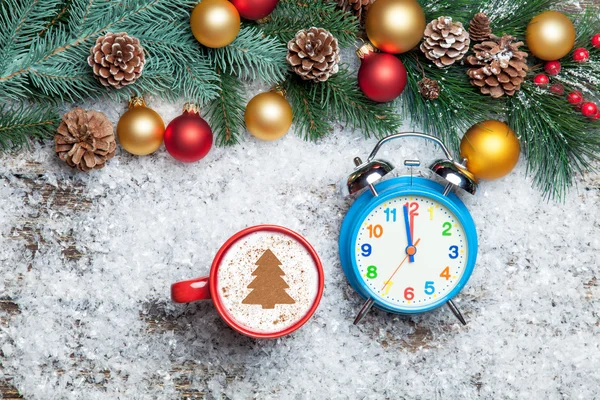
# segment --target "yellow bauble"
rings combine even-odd
[[[527,28],[526,35],[526,40],[528,48],[533,55],[543,60],[550,61],[557,60],[565,56],[570,52],[574,45],[576,36],[576,32],[573,24],[567,16],[557,11],[547,11],[536,16],[531,20]]]
[[[372,44],[383,52],[395,54],[407,52],[419,44],[423,36],[426,25],[425,15],[423,10],[416,0],[376,0],[369,8],[366,16],[365,27],[367,35]]]
[[[475,125],[468,130],[461,141],[460,150],[461,157],[466,159],[466,169],[478,178],[488,180],[497,179],[507,174],[514,168],[518,161],[520,153],[520,145],[519,140],[511,128],[506,124],[502,122],[494,120],[488,120]]]
[[[121,145],[125,150],[134,155],[147,155],[157,150],[162,145],[165,129],[165,125],[160,115],[153,110],[147,107],[143,99],[135,97],[130,101],[129,110],[123,114],[119,120],[117,127],[117,133],[118,139]]]
[[[284,94],[273,92],[264,92],[252,98],[246,107],[245,114],[245,123],[247,128],[252,135],[263,140],[275,140],[280,138],[286,134],[292,123],[292,108],[283,95]]]
[[[240,29],[240,16],[237,10],[233,4],[226,0],[204,0],[195,6],[190,18],[190,23],[193,35],[202,44],[207,47],[214,48],[218,48],[226,46],[232,42],[237,36]]]

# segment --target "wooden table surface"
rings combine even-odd
[[[22,166],[11,170],[11,179],[17,179],[22,187],[26,188],[26,194],[35,194],[42,197],[43,201],[37,201],[37,215],[23,217],[18,227],[11,230],[9,239],[24,242],[28,250],[33,254],[38,250],[40,233],[49,216],[49,209],[54,213],[73,213],[82,212],[91,206],[91,201],[85,197],[85,188],[78,183],[57,181],[57,187],[43,182],[44,170],[39,163],[31,161]],[[192,377],[197,380],[199,376],[205,376],[208,381],[212,375],[225,373],[227,382],[244,374],[243,368],[234,366],[226,371],[221,369],[217,371],[189,361],[175,367],[173,372],[177,372],[182,378],[177,382],[176,387],[182,399],[195,399],[207,397],[205,393],[191,389],[190,381]],[[172,318],[162,311],[160,306],[149,304],[144,313],[140,313],[140,317],[147,325],[149,331],[157,332],[182,329]],[[396,346],[415,351],[427,346],[428,339],[431,335],[428,329],[415,324],[413,333],[399,341],[391,338],[377,339],[383,347]],[[20,312],[17,304],[10,298],[0,297],[0,325],[9,326],[12,318]],[[62,249],[65,261],[79,259],[82,255],[76,248],[70,235],[60,235],[56,233],[56,238]],[[6,377],[0,380],[0,398],[11,400],[23,398],[13,384],[13,377],[3,375]],[[580,3],[594,5],[600,5],[600,0],[587,0]],[[90,382],[94,382],[83,370],[80,375]],[[27,157],[27,152],[13,157]],[[598,286],[596,281],[588,283],[592,286]],[[105,376],[110,376],[110,371],[104,371]],[[6,176],[2,176],[0,179],[8,180]],[[27,202],[28,195],[22,197]],[[476,378],[472,384],[477,386]],[[58,374],[65,373],[59,370]],[[0,357],[3,357],[1,349]]]

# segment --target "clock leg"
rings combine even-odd
[[[364,304],[363,306],[356,317],[354,321],[354,325],[357,325],[366,315],[372,307],[374,304],[374,300],[370,297]]]
[[[448,307],[450,308],[452,312],[460,322],[464,325],[466,325],[467,324],[459,309],[457,307],[452,300],[449,300],[447,303]]]

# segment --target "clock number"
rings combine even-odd
[[[374,235],[375,238],[379,238],[381,237],[383,233],[383,229],[381,225],[377,224],[379,225],[372,226],[374,225],[370,225],[366,228],[369,230],[369,236],[371,239]]]
[[[444,231],[443,229],[442,235],[445,236],[450,236],[452,235],[450,231],[452,227],[452,224],[449,222],[445,222],[443,225]]]
[[[456,259],[458,256],[458,246],[454,245],[452,246],[450,246],[449,249],[450,252],[449,257],[452,259]]]
[[[396,222],[397,216],[397,212],[396,208],[392,208],[392,209],[387,208],[383,211],[386,215],[386,222],[390,222],[390,213],[392,217],[392,222]]]
[[[434,294],[435,293],[434,282],[432,281],[426,281],[424,290],[425,294],[430,295]]]
[[[432,206],[428,208],[429,216],[430,216],[430,220],[433,220],[434,214],[434,207]]]
[[[364,257],[368,257],[371,255],[372,251],[372,246],[369,244],[366,243],[361,246],[362,253],[360,254]]]
[[[417,202],[406,202],[404,206],[409,212],[410,222],[409,222],[411,233],[411,235],[414,239],[414,220],[415,216],[418,216],[417,210],[419,209],[419,203]]]
[[[373,279],[377,278],[378,274],[377,273],[377,267],[372,265],[367,268],[367,275],[366,273],[367,278],[372,279]]]
[[[385,291],[383,294],[385,296],[387,296],[388,295],[393,284],[393,282],[388,280],[388,281],[385,282],[385,287],[384,285]]]
[[[404,298],[409,301],[414,299],[415,295],[414,294],[414,288],[410,287],[407,287],[404,292]]]
[[[449,281],[450,277],[450,268],[448,265],[442,272],[440,275],[440,277],[442,277]]]

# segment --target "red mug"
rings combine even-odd
[[[287,335],[298,329],[307,322],[316,310],[322,296],[324,285],[324,275],[321,262],[315,250],[305,238],[290,229],[273,225],[259,225],[242,230],[229,239],[219,250],[213,261],[209,276],[175,283],[171,286],[171,297],[175,303],[187,303],[200,300],[212,300],[219,314],[228,325],[239,333],[256,338],[276,338]]]

